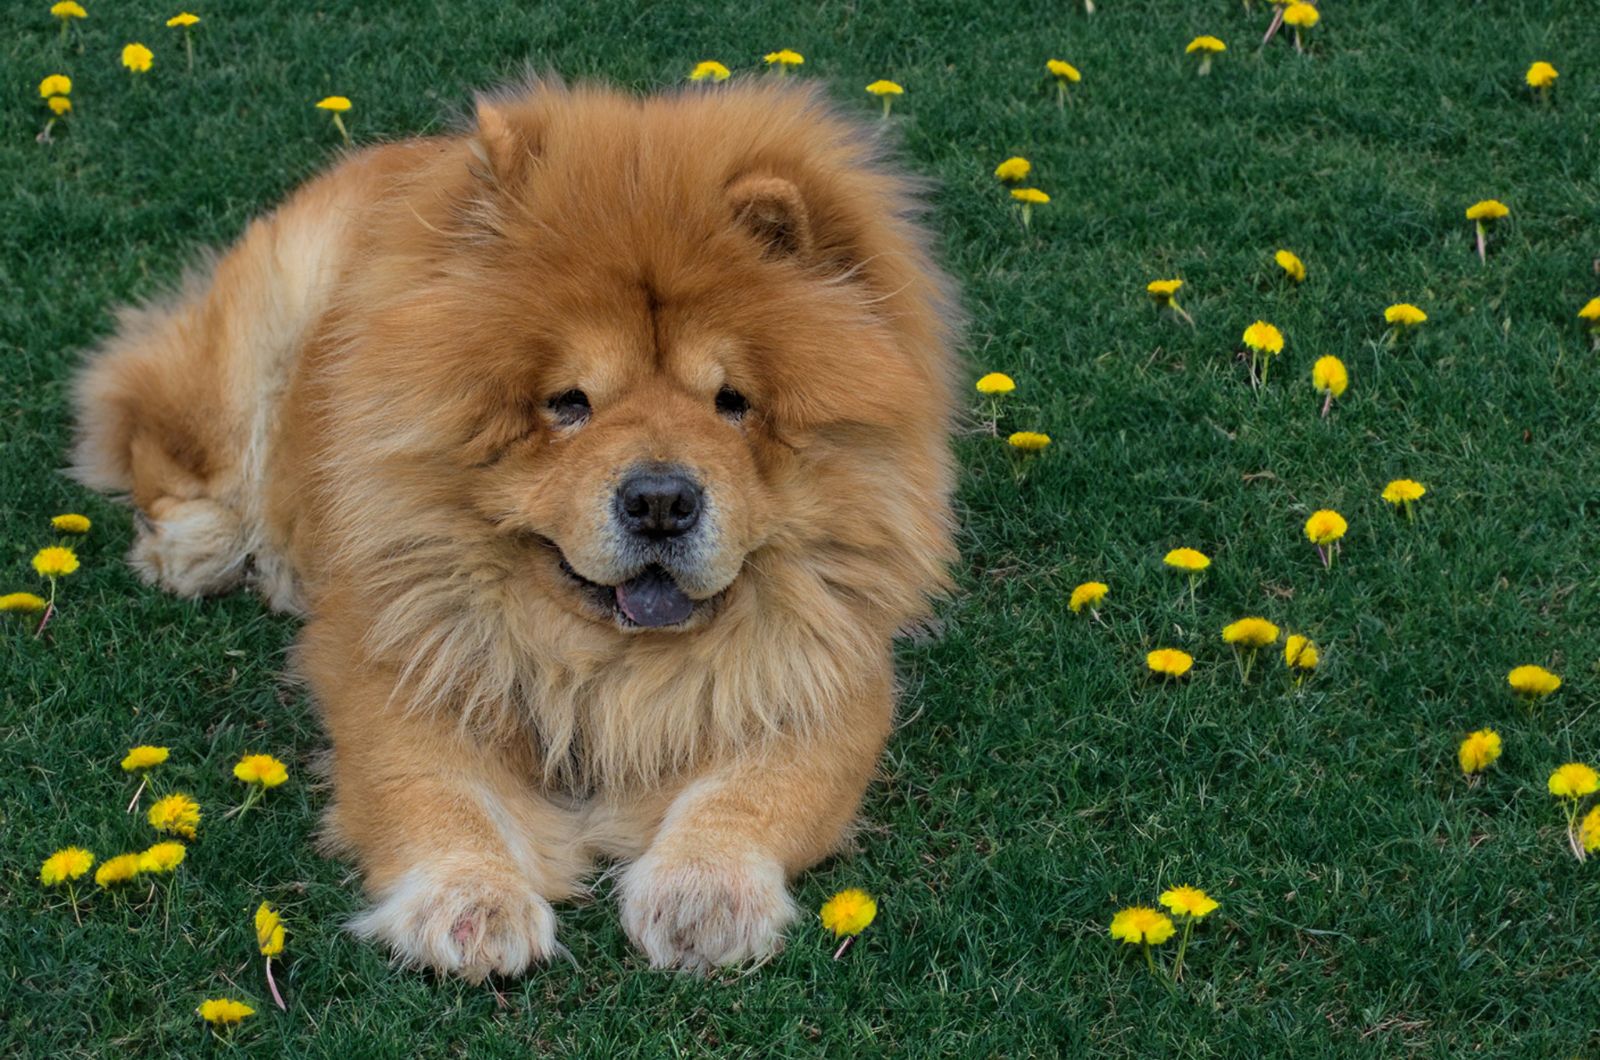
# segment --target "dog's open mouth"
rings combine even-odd
[[[634,577],[616,586],[609,586],[589,580],[578,574],[563,557],[560,562],[562,571],[589,594],[597,604],[610,611],[625,625],[643,628],[662,628],[680,625],[688,621],[696,612],[697,602],[687,595],[668,572],[660,565],[651,565]],[[710,604],[710,600],[698,603]]]

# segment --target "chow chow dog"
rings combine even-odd
[[[930,258],[914,183],[881,162],[874,135],[801,86],[733,83],[638,98],[612,89],[539,83],[480,99],[469,131],[361,149],[307,183],[166,299],[126,311],[77,378],[74,472],[84,484],[129,498],[138,511],[130,563],[145,580],[187,597],[252,585],[273,608],[305,616],[292,664],[308,683],[331,741],[327,848],[358,863],[371,903],[351,925],[407,962],[467,978],[515,973],[560,951],[552,902],[579,895],[599,864],[612,864],[624,930],[653,966],[704,970],[770,955],[795,913],[787,881],[841,846],[892,726],[892,637],[925,617],[951,562],[952,288]]]

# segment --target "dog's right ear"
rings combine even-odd
[[[505,105],[489,97],[479,96],[476,101],[476,129],[469,146],[475,160],[474,171],[481,177],[495,184],[512,184],[538,152],[538,142],[507,111]]]

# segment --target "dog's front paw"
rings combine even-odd
[[[754,855],[721,859],[708,855],[677,855],[651,850],[626,870],[620,884],[622,923],[630,938],[647,956],[655,968],[677,967],[704,973],[717,966],[739,964],[763,959],[781,948],[783,931],[797,913],[786,889],[782,867],[774,861]]]
[[[560,951],[555,938],[555,915],[550,903],[510,875],[476,873],[447,873],[436,868],[418,867],[407,872],[369,909],[352,920],[349,928],[359,936],[385,942],[402,961],[479,982],[490,974],[515,975]]]

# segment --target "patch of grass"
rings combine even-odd
[[[208,1045],[192,1009],[205,995],[245,996],[260,1010],[230,1046],[249,1055],[937,1055],[1381,1053],[1575,1055],[1598,1050],[1600,865],[1574,863],[1543,779],[1561,761],[1599,758],[1600,366],[1573,314],[1595,292],[1600,31],[1587,6],[1558,0],[1472,5],[1366,0],[1331,3],[1303,58],[1282,41],[1259,53],[1266,6],[1107,0],[1094,18],[944,0],[800,5],[427,2],[201,5],[192,77],[163,4],[95,4],[64,52],[41,1],[0,42],[12,87],[1,113],[0,284],[0,591],[32,586],[27,561],[55,511],[83,510],[97,522],[46,640],[9,621],[0,646],[0,1052],[36,1055],[196,1055]],[[758,972],[706,982],[644,971],[607,898],[559,912],[574,959],[492,991],[398,970],[338,929],[360,900],[345,867],[311,852],[321,792],[308,779],[321,739],[310,704],[276,677],[294,628],[245,596],[188,604],[139,586],[122,562],[130,516],[57,475],[68,436],[65,390],[78,351],[110,329],[112,306],[160,291],[202,247],[221,244],[336,154],[339,138],[314,100],[342,92],[359,143],[439,129],[477,89],[532,65],[651,89],[711,56],[743,70],[785,45],[868,119],[878,107],[859,87],[880,76],[908,87],[893,114],[909,165],[937,180],[934,217],[972,314],[970,366],[1019,379],[999,428],[1048,430],[1056,444],[1020,476],[1005,446],[975,427],[961,438],[962,592],[944,609],[942,638],[904,649],[905,716],[868,803],[860,851],[797,882],[803,908],[854,884],[881,897],[880,920],[840,963],[814,922],[798,924],[783,955]],[[71,841],[105,855],[149,842],[115,762],[138,741],[174,747],[162,781],[198,795],[209,815],[172,896],[89,897],[82,927],[35,879],[39,860]],[[1224,905],[1195,935],[1183,983],[1169,993],[1104,932],[1112,911],[1185,881],[1208,888]],[[1223,623],[1256,612],[1323,645],[1324,668],[1296,693],[1274,655],[1243,690],[1218,634]],[[281,905],[290,928],[283,1015],[268,1002],[248,916],[263,897]],[[227,771],[246,748],[290,759],[295,779],[240,822],[219,819],[243,793]],[[1265,392],[1253,392],[1233,354],[1257,317],[1289,336]],[[1017,152],[1052,197],[1024,234],[991,168]],[[32,142],[45,114],[31,86],[57,70],[73,75],[76,111],[49,148]],[[1307,512],[1326,505],[1351,520],[1339,566],[1324,572],[1299,529]],[[1488,724],[1504,733],[1506,756],[1471,788],[1453,764],[1459,736]],[[1503,674],[1522,661],[1552,666],[1568,683],[1533,711],[1512,702]],[[1182,543],[1215,557],[1193,610],[1160,555]],[[1324,352],[1350,365],[1352,389],[1324,421],[1308,374]],[[1159,644],[1192,651],[1197,671],[1178,688],[1145,679],[1142,655]],[[1512,206],[1480,266],[1463,208],[1491,195]],[[1153,312],[1143,284],[1180,275],[1195,329]],[[1386,510],[1377,493],[1399,475],[1428,484],[1414,526]],[[1071,586],[1090,577],[1111,583],[1103,627],[1065,610]],[[1430,322],[1388,349],[1379,313],[1401,299],[1426,308]],[[1197,32],[1221,35],[1232,49],[1200,80],[1181,48]],[[1563,71],[1551,106],[1540,106],[1520,82],[1534,58]],[[1063,112],[1042,69],[1053,55],[1085,72]],[[129,39],[156,50],[155,71],[135,81],[115,58]],[[1311,278],[1290,288],[1271,261],[1280,245],[1301,254]]]

